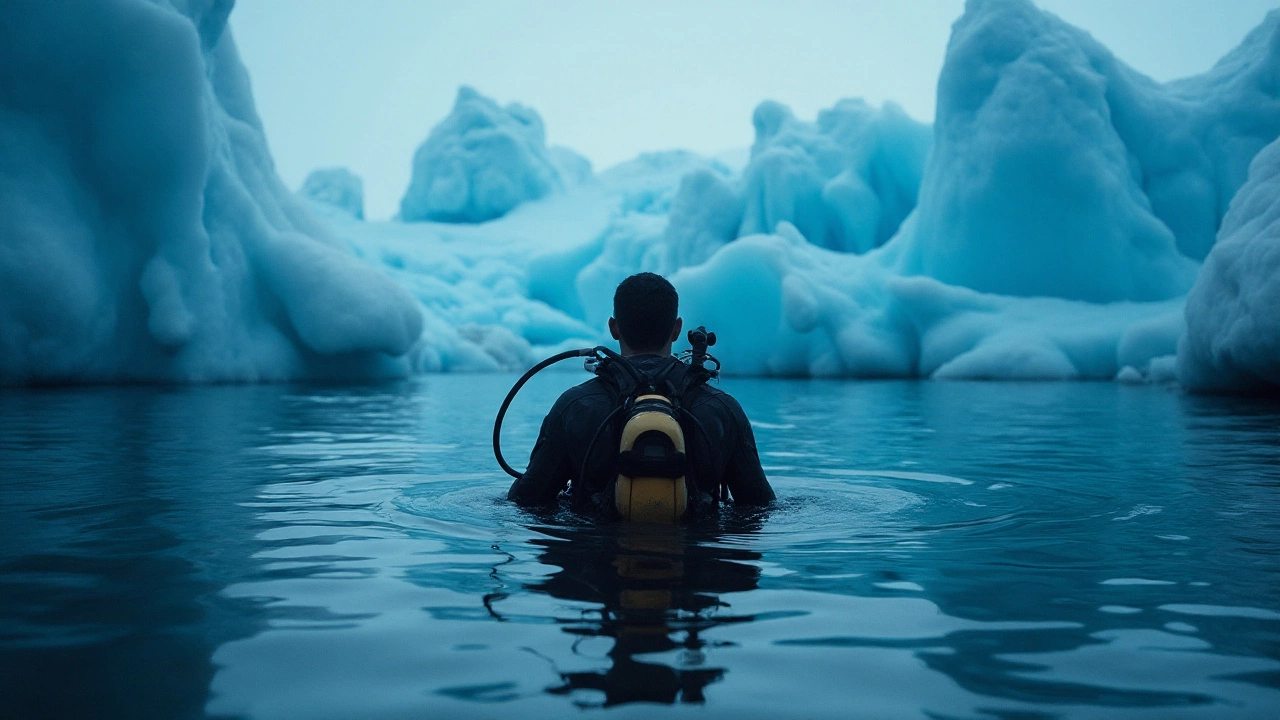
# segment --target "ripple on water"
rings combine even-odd
[[[754,424],[780,500],[771,510],[728,508],[714,521],[647,535],[616,523],[593,525],[566,511],[523,511],[503,499],[509,483],[488,457],[492,412],[512,378],[442,377],[366,388],[251,387],[10,392],[0,406],[7,541],[0,545],[0,641],[10,658],[0,716],[10,717],[14,692],[66,697],[63,668],[75,667],[79,701],[57,717],[201,714],[260,717],[565,717],[609,701],[612,717],[849,717],[1273,718],[1280,703],[1277,476],[1276,407],[1097,384],[838,383],[728,380]],[[513,445],[527,448],[560,388],[531,384],[509,427]],[[617,689],[667,689],[667,708]],[[149,688],[164,675],[161,692],[120,693],[121,688]]]
[[[495,526],[518,526],[522,518],[518,509],[492,483],[492,476],[481,473],[435,475],[430,481],[409,485],[390,503],[395,512],[393,520],[406,527],[451,537],[472,539],[493,537]]]
[[[766,510],[726,507],[717,520],[704,522],[695,528],[701,541],[722,546],[749,544],[765,549],[801,548],[817,543],[902,547],[921,546],[938,533],[957,532],[972,533],[1014,522],[1025,509],[1018,506],[1018,493],[993,493],[966,479],[926,472],[825,469],[808,476],[773,474],[772,483],[782,491],[779,500]],[[509,530],[527,528],[530,518],[555,526],[580,527],[585,519],[563,508],[551,511],[523,511],[504,500],[505,479],[483,473],[437,474],[404,487],[389,505],[395,514],[390,521],[408,528],[446,537],[477,539],[493,537],[495,525]]]
[[[762,531],[770,548],[808,545],[818,542],[834,542],[843,544],[888,545],[898,548],[921,546],[936,541],[939,534],[960,533],[970,536],[982,533],[994,533],[1022,522],[1035,508],[1024,494],[1007,490],[1018,486],[1006,483],[994,489],[967,479],[939,473],[918,471],[817,468],[809,475],[774,475],[774,484],[787,490],[770,511]]]

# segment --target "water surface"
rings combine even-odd
[[[1280,412],[1275,402],[1188,396],[1169,388],[1114,385],[724,380],[750,414],[779,503],[766,511],[730,512],[709,523],[664,531],[590,525],[567,513],[521,511],[502,500],[507,486],[488,449],[492,415],[513,377],[437,376],[389,385],[0,390],[0,717],[559,718],[606,712],[610,717],[1011,718],[1268,718],[1280,717]],[[520,395],[503,438],[510,460],[521,467],[544,410],[577,373],[541,376]]]

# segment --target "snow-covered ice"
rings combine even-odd
[[[769,100],[759,105],[753,115],[756,138],[744,176],[745,206],[740,235],[770,233],[784,220],[797,228],[811,243],[834,250],[863,253],[883,244],[896,233],[903,220],[915,207],[925,159],[931,143],[930,127],[909,118],[899,107],[891,103],[877,111],[861,100],[847,99],[820,113],[813,124],[797,120],[787,106]]]
[[[773,100],[756,107],[754,146],[716,160],[677,150],[650,153],[599,173],[571,149],[548,146],[538,113],[515,103],[504,107],[468,87],[418,150],[398,220],[363,222],[358,179],[341,169],[314,174],[295,197],[278,181],[225,20],[231,3],[123,1],[87,7],[80,23],[32,1],[6,6],[0,41],[0,381],[9,382],[150,379],[203,381],[523,368],[556,350],[605,342],[612,290],[625,276],[645,269],[668,275],[680,291],[685,322],[713,328],[727,373],[751,375],[965,379],[1113,379],[1234,390],[1280,385],[1280,148],[1280,10],[1204,75],[1161,85],[1128,67],[1093,38],[1025,0],[970,0],[948,46],[933,127],[912,119],[895,105],[840,99],[810,122]],[[56,65],[39,52],[49,40],[70,50]]]
[[[409,368],[401,358],[421,336],[422,313],[410,295],[380,270],[359,261],[282,184],[275,174],[244,69],[225,25],[231,2],[138,1],[59,3],[16,0],[0,8],[0,380],[10,383],[145,380],[216,381],[401,374]]]
[[[1196,284],[1186,300],[1187,331],[1179,347],[1179,373],[1185,385],[1201,390],[1246,390],[1259,387],[1280,388],[1280,141],[1275,141],[1254,159],[1247,183],[1235,197],[1222,227],[1220,239],[1210,252]]]
[[[1273,16],[1206,76],[1161,86],[1126,66],[1090,36],[1023,0],[973,0],[954,30],[939,83],[934,152],[930,158],[913,227],[900,240],[899,270],[983,291],[1022,296],[1043,295],[1096,302],[1162,300],[1183,295],[1194,281],[1198,263],[1208,251],[1228,200],[1243,182],[1248,160],[1280,132],[1280,98],[1271,79],[1277,67],[1274,43],[1279,16]]]
[[[364,206],[363,181],[346,167],[316,169],[308,175],[299,191],[300,195],[309,200],[341,209],[358,219],[364,220]]]
[[[481,222],[502,216],[523,202],[539,199],[566,186],[565,174],[571,182],[581,182],[590,177],[590,163],[563,147],[552,154],[546,145],[544,124],[536,111],[515,103],[502,107],[471,87],[460,87],[451,114],[436,126],[414,154],[411,183],[400,203],[400,219],[407,221]]]

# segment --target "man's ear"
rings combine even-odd
[[[611,316],[608,321],[608,326],[611,337],[616,340],[620,340],[620,335],[616,319]]]
[[[678,317],[675,322],[672,332],[671,339],[673,343],[679,340],[683,324],[682,318]]]

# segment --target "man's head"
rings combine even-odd
[[[614,297],[614,315],[609,321],[610,332],[614,338],[619,340],[623,355],[644,354],[670,354],[673,341],[678,337],[683,323],[678,316],[678,295],[674,287],[666,280],[657,274],[645,272],[628,277],[616,289]]]

